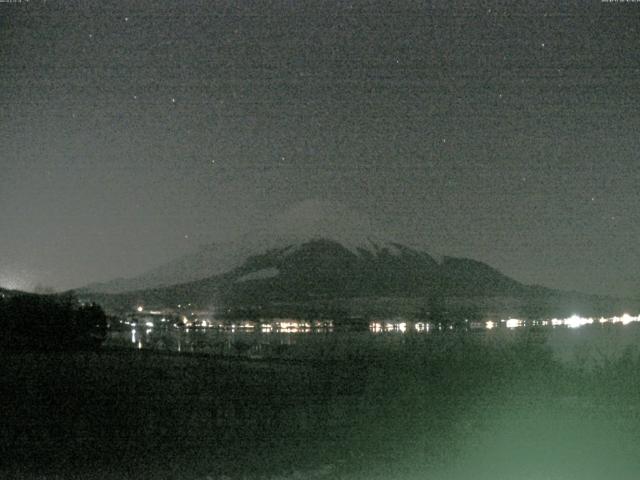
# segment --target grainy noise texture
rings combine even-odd
[[[140,273],[211,242],[229,241],[257,225],[267,227],[276,215],[310,200],[337,204],[375,223],[388,236],[438,252],[471,257],[488,263],[522,282],[595,293],[637,295],[640,229],[637,184],[639,177],[639,3],[587,1],[495,2],[274,1],[266,2],[146,1],[0,1],[0,287],[27,289],[48,286],[63,289]]]

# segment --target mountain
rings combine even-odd
[[[116,279],[108,282],[91,284],[78,290],[82,292],[107,293],[123,293],[129,291],[158,288],[207,278],[225,273],[242,265],[243,261],[251,256],[261,254],[267,251],[305,242],[314,239],[323,238],[337,242],[353,252],[360,248],[371,248],[371,242],[384,243],[391,240],[380,236],[376,233],[382,229],[377,227],[365,216],[336,203],[316,200],[308,200],[297,204],[232,241],[214,243],[204,246],[196,252],[181,257],[159,267],[132,278]]]
[[[245,312],[252,309],[274,311],[275,306],[289,306],[283,310],[293,315],[307,309],[324,310],[339,309],[351,311],[354,303],[375,303],[382,299],[389,304],[389,311],[397,310],[398,301],[424,305],[435,297],[476,299],[500,297],[521,298],[546,292],[542,287],[530,287],[513,280],[482,262],[462,258],[446,257],[439,261],[425,252],[393,242],[381,243],[370,241],[364,245],[347,247],[333,240],[319,238],[268,250],[248,258],[238,266],[224,273],[193,281],[169,286],[116,294],[101,294],[93,292],[82,292],[84,296],[110,307],[130,308],[139,303],[161,307],[189,304],[194,308],[240,309]]]
[[[528,288],[485,264],[467,259],[445,257],[439,262],[427,253],[395,242],[379,244],[371,241],[367,247],[348,248],[337,242],[325,239],[315,239],[304,243],[270,251],[250,258],[241,266],[228,274],[218,285],[218,297],[226,303],[241,304],[264,302],[308,301],[316,299],[367,297],[402,297],[406,298],[435,295],[462,296],[487,296],[525,294]]]
[[[0,298],[8,298],[18,296],[32,296],[34,297],[38,295],[36,294],[19,290],[14,290],[10,289],[0,288]]]
[[[341,311],[353,314],[417,314],[424,310],[433,310],[434,302],[444,304],[448,310],[458,308],[507,315],[527,314],[534,316],[619,311],[617,300],[526,285],[512,279],[484,263],[467,258],[437,257],[421,249],[406,245],[375,233],[380,231],[365,217],[331,203],[310,201],[301,203],[232,242],[211,245],[137,277],[89,286],[78,291],[81,298],[95,301],[112,310],[128,310],[141,303],[148,306],[173,307],[186,304],[196,308],[214,309],[220,312],[237,312],[278,316]]]

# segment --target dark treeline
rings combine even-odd
[[[314,304],[302,303],[290,303],[251,305],[226,305],[217,315],[220,319],[233,320],[252,320],[256,321],[264,319],[289,318],[301,320],[314,321],[332,320],[336,324],[349,325],[363,321],[372,321],[386,318],[403,317],[410,321],[421,322],[427,322],[441,327],[454,326],[461,327],[470,322],[483,320],[485,316],[480,308],[472,303],[456,305],[448,304],[444,297],[434,295],[424,299],[421,305],[396,308],[395,304],[387,305],[376,305],[372,302],[367,305],[355,306],[347,301],[339,302],[318,302]]]
[[[100,306],[94,304],[86,305],[80,304],[73,295],[42,295],[22,294],[0,298],[0,347],[11,350],[75,350],[99,347],[106,338],[107,328],[106,315]]]

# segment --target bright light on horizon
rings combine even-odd
[[[575,328],[588,324],[592,324],[594,319],[590,318],[585,318],[574,314],[570,317],[564,320],[564,324],[570,328]]]
[[[554,327],[563,326],[570,328],[577,328],[586,325],[591,325],[595,323],[603,324],[606,323],[621,323],[627,325],[633,322],[640,322],[640,315],[635,316],[625,313],[621,316],[615,316],[607,318],[601,317],[596,320],[591,317],[582,317],[575,314],[569,317],[563,319],[555,318],[540,321],[539,324],[546,326],[550,325]],[[527,322],[521,319],[512,318],[499,321],[506,324],[507,328],[515,328],[527,325]],[[485,324],[487,329],[495,328],[495,324],[490,321]],[[533,324],[536,324],[534,320]]]
[[[6,271],[2,274],[0,274],[0,288],[11,290],[17,290],[29,292],[32,292],[36,287],[32,279],[26,278],[30,276],[24,274],[20,275],[13,275]]]
[[[514,328],[522,326],[523,322],[521,321],[523,320],[512,318],[506,320],[506,324],[507,328]]]

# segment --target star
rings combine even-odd
[[[124,17],[125,22],[128,22],[129,21],[129,17]]]

